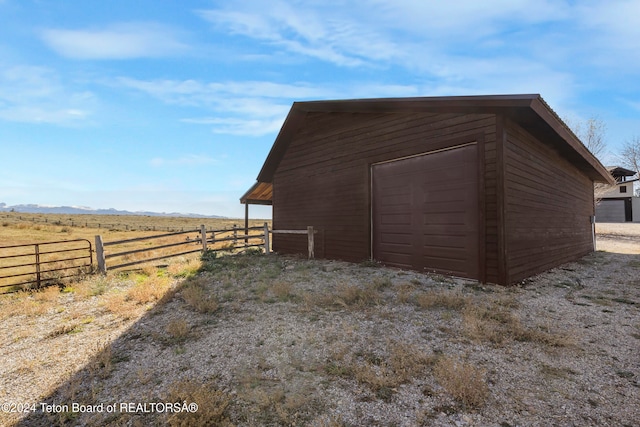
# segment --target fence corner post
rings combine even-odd
[[[103,274],[107,273],[106,259],[105,257],[103,240],[101,235],[96,235],[95,238],[96,254],[96,258],[98,266],[98,271]]]
[[[270,251],[270,246],[269,231],[269,227],[267,222],[265,222],[264,225],[264,242],[265,254],[269,255]]]
[[[308,240],[308,258],[310,259],[314,259],[314,230],[313,226],[308,226],[307,228]]]
[[[207,251],[207,238],[206,229],[205,225],[201,225],[200,228],[201,237],[202,243],[202,249],[203,253]]]

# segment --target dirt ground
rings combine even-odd
[[[640,223],[596,223],[596,249],[616,253],[631,254],[640,254]]]
[[[370,263],[356,264],[275,256],[250,255],[207,259],[197,271],[151,269],[128,276],[96,277],[63,292],[52,290],[31,295],[0,297],[0,425],[15,426],[315,426],[638,426],[640,408],[640,224],[598,224],[597,252],[529,279],[514,287],[485,285],[469,280],[383,268]]]

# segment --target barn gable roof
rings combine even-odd
[[[258,183],[271,183],[277,168],[295,134],[304,124],[308,113],[320,112],[369,113],[391,113],[414,112],[480,114],[500,114],[506,116],[520,125],[541,140],[546,142],[579,168],[594,181],[614,183],[610,173],[589,151],[578,138],[549,106],[539,94],[520,94],[514,95],[463,96],[361,99],[294,102],[257,178]],[[243,200],[250,200],[253,195],[249,192],[243,196]]]

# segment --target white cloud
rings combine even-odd
[[[180,36],[177,31],[169,27],[152,23],[118,23],[103,29],[81,29],[77,30],[61,29],[47,29],[42,32],[42,38],[45,43],[59,54],[65,57],[76,59],[128,59],[146,57],[163,57],[185,52],[190,48],[180,40]]]
[[[243,2],[244,10],[219,9],[199,11],[200,16],[210,22],[215,27],[229,33],[252,38],[281,50],[319,59],[342,66],[352,67],[370,64],[372,60],[389,60],[395,57],[399,47],[391,40],[379,34],[375,29],[361,24],[349,14],[343,16],[337,11],[341,8],[327,7],[317,7],[313,8],[300,4],[293,6],[281,1],[265,3]]]
[[[348,82],[341,84],[312,84],[303,82],[288,84],[260,81],[203,82],[192,80],[161,80],[149,81],[122,77],[117,80],[117,84],[145,93],[168,104],[200,108],[212,112],[199,117],[185,117],[181,121],[185,123],[211,126],[214,133],[238,135],[257,136],[278,132],[293,102],[306,100],[348,98],[413,96],[426,95],[420,88],[414,85],[406,85],[359,82],[355,85]]]
[[[9,121],[33,123],[44,123],[68,125],[84,122],[92,116],[92,112],[95,106],[95,99],[93,93],[86,91],[75,91],[62,83],[57,73],[47,68],[30,66],[5,66],[0,69],[0,118]]]

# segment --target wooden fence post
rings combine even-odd
[[[107,269],[105,256],[103,240],[101,235],[96,235],[95,238],[96,254],[96,258],[98,266],[98,271],[103,274],[107,274]]]
[[[314,259],[314,231],[313,226],[308,226],[307,228],[308,240],[308,258],[310,259]]]
[[[207,238],[206,229],[205,225],[201,225],[200,228],[201,237],[202,241],[202,247],[203,253],[207,251]]]
[[[237,244],[237,237],[238,233],[237,226],[235,223],[233,226],[233,246],[235,247]]]
[[[264,225],[264,240],[265,254],[270,254],[270,247],[269,230],[268,223],[265,222]]]

